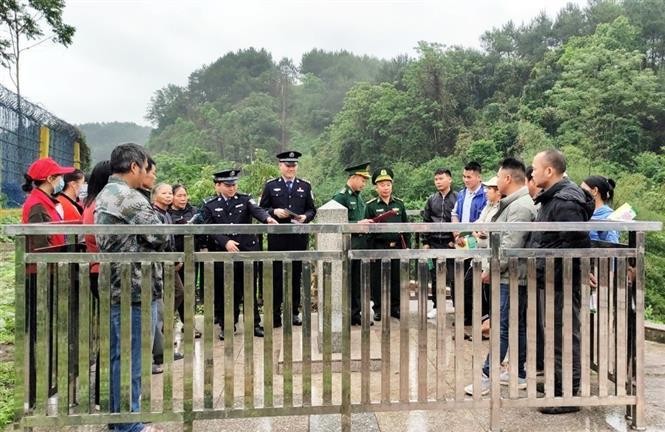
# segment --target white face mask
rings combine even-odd
[[[79,200],[83,201],[87,196],[88,185],[89,184],[85,183],[83,184],[82,184],[79,190],[78,195]]]
[[[59,193],[63,190],[65,185],[64,178],[63,176],[59,176],[58,178],[58,182],[57,184],[52,187],[54,187],[54,191],[53,193],[54,195]]]

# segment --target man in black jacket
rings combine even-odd
[[[546,150],[534,156],[532,177],[535,184],[544,190],[533,201],[540,206],[536,222],[585,222],[590,219],[594,209],[594,201],[591,195],[564,176],[566,169],[566,162],[562,153],[556,150]],[[554,268],[554,316],[555,396],[562,396],[563,307],[564,301],[563,261],[556,258]],[[566,337],[572,337],[572,356],[573,394],[578,392],[581,374],[580,355],[580,316],[581,294],[581,275],[579,259],[573,259],[572,300],[572,335]],[[587,248],[591,246],[588,231],[532,232],[531,247],[547,249],[560,248]],[[578,411],[579,407],[565,407],[541,407],[540,412],[547,414],[560,414]],[[545,289],[545,262],[541,259],[538,263],[537,279],[539,288]]]
[[[457,200],[457,193],[452,190],[452,177],[451,173],[448,169],[438,168],[434,174],[434,183],[437,191],[429,197],[422,212],[423,222],[444,223],[450,223],[453,209]],[[437,233],[424,233],[422,241],[423,249],[455,249],[454,239],[452,232],[439,232]],[[436,267],[434,264],[430,270],[430,277],[432,292],[433,309],[426,315],[431,319],[435,319],[437,312],[436,285],[437,285],[436,272]],[[449,286],[452,286],[452,280],[454,276],[454,260],[448,259],[446,262],[447,273],[446,281]]]
[[[267,181],[264,186],[259,205],[281,224],[302,223],[309,223],[314,219],[316,212],[311,184],[302,178],[296,177],[300,153],[296,151],[287,151],[276,155],[279,161],[280,176]],[[268,251],[303,251],[308,249],[309,234],[268,234]],[[302,261],[295,259],[292,263],[292,317],[284,317],[284,319],[292,319],[292,324],[298,326],[303,325],[299,313],[301,299],[302,277]],[[280,309],[283,298],[283,270],[282,261],[274,261],[273,274],[273,322],[275,328],[282,326],[282,320],[280,313]]]
[[[258,205],[250,195],[237,192],[237,182],[240,169],[232,169],[216,173],[213,178],[217,195],[206,200],[201,208],[201,222],[205,224],[250,224],[252,217],[263,223],[275,224],[278,222]],[[214,251],[223,251],[233,253],[241,251],[256,251],[261,249],[256,235],[250,234],[216,234],[203,237],[203,248],[209,248]],[[215,303],[214,308],[216,316],[221,328],[219,339],[224,341],[224,300],[223,295],[224,273],[224,262],[216,262],[214,267],[215,293]],[[239,303],[244,293],[243,261],[234,261],[234,323],[238,321],[239,313]],[[254,335],[258,337],[264,337],[264,330],[260,325],[256,297],[254,303]]]

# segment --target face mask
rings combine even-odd
[[[80,188],[79,190],[78,197],[80,200],[84,200],[87,196],[87,193],[88,187],[87,183],[84,183]]]
[[[54,191],[53,193],[54,195],[60,193],[64,188],[65,183],[64,181],[64,177],[60,176],[59,175],[59,180],[57,184],[54,187]]]

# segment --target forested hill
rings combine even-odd
[[[98,162],[109,158],[111,150],[119,143],[126,142],[133,142],[143,145],[147,142],[150,134],[151,128],[138,125],[131,122],[111,122],[107,123],[88,123],[77,125],[86,137],[86,141],[91,150],[91,160],[93,165]]]
[[[367,159],[375,165],[392,164],[408,171],[442,157],[450,167],[459,166],[463,160],[476,159],[493,170],[501,156],[511,154],[528,158],[538,149],[551,146],[576,149],[587,163],[580,170],[614,173],[618,170],[642,171],[648,177],[663,175],[652,170],[659,162],[665,135],[665,0],[643,0],[607,1],[593,0],[584,8],[570,4],[552,18],[542,14],[521,25],[511,22],[480,35],[482,50],[445,46],[445,41],[420,42],[416,57],[400,56],[389,60],[355,55],[347,51],[327,52],[315,49],[304,54],[297,64],[289,59],[275,60],[267,50],[250,48],[227,54],[190,74],[187,86],[170,85],[155,92],[146,114],[155,127],[147,145],[155,153],[187,154],[196,148],[210,153],[217,159],[246,165],[257,158],[257,149],[271,155],[286,148],[300,150],[313,159],[302,167],[312,179],[336,175],[342,165]],[[332,189],[319,189],[327,195]]]
[[[556,146],[567,155],[569,176],[578,183],[591,174],[605,175],[617,181],[614,207],[629,201],[636,209],[640,219],[665,219],[665,48],[665,0],[590,0],[585,8],[570,4],[551,17],[542,14],[525,23],[508,22],[480,35],[481,49],[445,45],[446,40],[419,42],[415,57],[403,55],[389,60],[314,49],[298,59],[276,59],[266,50],[251,48],[229,53],[191,73],[185,86],[170,85],[155,92],[146,113],[154,128],[147,145],[157,156],[160,180],[185,182],[189,187],[194,205],[213,191],[210,175],[222,167],[243,166],[240,189],[258,196],[264,179],[277,173],[274,154],[285,148],[303,151],[299,175],[311,180],[317,204],[325,203],[344,183],[343,166],[368,160],[375,167],[385,163],[395,168],[395,193],[405,200],[408,209],[419,209],[432,190],[432,171],[445,166],[454,173],[454,188],[460,188],[463,162],[475,159],[483,164],[486,176],[491,176],[501,158],[510,154],[530,162],[536,151]],[[665,320],[665,233],[648,235],[647,315]],[[362,194],[371,199],[370,188]]]

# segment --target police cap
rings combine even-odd
[[[232,185],[236,183],[238,179],[241,169],[237,168],[233,168],[235,169],[230,169],[218,172],[213,175],[213,179],[216,184],[221,182]]]

